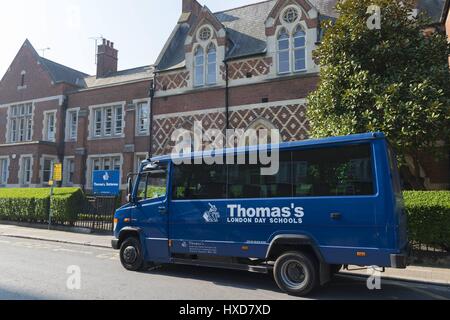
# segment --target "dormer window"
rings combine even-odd
[[[198,87],[206,85],[213,85],[217,83],[217,51],[216,47],[212,42],[206,47],[206,51],[200,44],[196,49],[194,55],[194,86]]]
[[[200,86],[204,85],[204,65],[205,61],[204,52],[203,48],[200,46],[198,46],[195,52],[194,58],[194,62],[195,76],[194,74],[195,82],[195,86]]]
[[[286,28],[282,28],[278,34],[277,43],[278,69],[278,73],[282,74],[296,72],[304,71],[307,69],[306,62],[306,34],[300,25],[297,25],[293,30],[292,34],[289,34]]]
[[[207,52],[207,85],[211,85],[216,83],[217,75],[216,77],[217,61],[217,54],[215,45],[211,43],[208,47]]]

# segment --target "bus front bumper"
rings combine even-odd
[[[119,241],[118,239],[114,239],[111,241],[111,245],[114,250],[118,250],[120,249],[119,246]]]

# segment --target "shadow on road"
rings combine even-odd
[[[443,290],[431,285],[424,285],[420,286],[404,281],[398,282],[386,280],[381,282],[381,290],[369,290],[366,285],[366,277],[351,277],[344,275],[337,275],[329,284],[314,291],[308,298],[318,300],[414,300],[423,300],[450,299],[450,290]],[[275,293],[281,293],[274,281],[272,275],[252,273],[232,270],[226,270],[202,267],[171,265],[165,265],[153,270],[145,272],[150,274],[210,282],[222,287],[230,287],[251,290],[262,290],[271,291]]]
[[[53,298],[45,296],[42,296],[42,294],[34,294],[26,293],[18,291],[14,291],[0,287],[0,300],[23,300],[27,301],[44,300],[53,300]]]

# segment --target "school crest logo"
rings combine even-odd
[[[206,222],[209,223],[218,223],[220,218],[220,215],[216,206],[215,206],[210,203],[209,202],[210,209],[204,213],[203,217]]]

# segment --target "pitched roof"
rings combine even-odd
[[[229,38],[231,41],[231,46],[226,58],[233,58],[262,53],[265,52],[266,48],[265,21],[269,13],[278,1],[274,0],[267,1],[245,6],[216,13],[215,14],[218,19],[226,28]]]
[[[117,85],[126,83],[139,81],[150,80],[153,78],[154,68],[151,64],[148,66],[144,66],[131,69],[123,70],[112,73],[106,77],[89,76],[84,78],[82,82],[79,85],[86,89],[94,89],[109,86]]]
[[[46,69],[55,83],[66,83],[74,85],[79,86],[81,80],[89,75],[84,73],[68,67],[47,59],[42,57],[38,57],[40,62]]]
[[[226,59],[237,58],[252,55],[262,54],[266,52],[267,45],[265,31],[265,22],[270,12],[276,4],[278,0],[268,0],[252,4],[215,13],[214,14],[226,29],[228,37],[230,41],[230,47],[226,55]],[[157,69],[163,71],[180,68],[185,66],[185,58],[184,45],[189,33],[190,26],[184,22],[180,22],[175,28],[161,53],[156,63]],[[431,17],[432,23],[439,23],[445,9],[445,0],[418,0],[418,10],[425,12]],[[336,3],[341,0],[308,0],[320,13],[322,19],[335,19],[339,16],[335,9]]]

